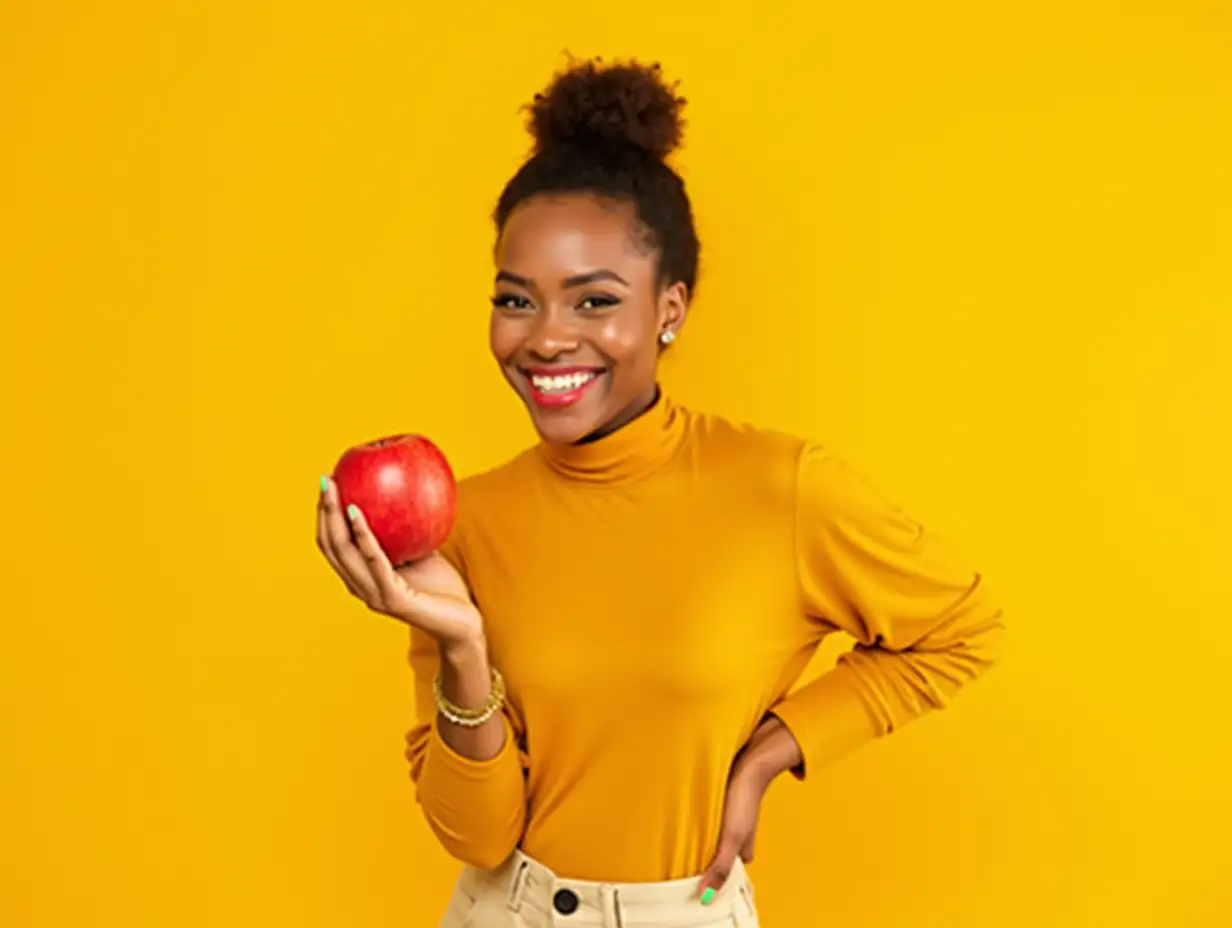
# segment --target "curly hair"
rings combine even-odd
[[[696,286],[700,248],[690,202],[682,177],[665,161],[681,144],[685,124],[681,113],[687,100],[677,95],[677,85],[664,82],[659,64],[645,65],[634,62],[604,64],[601,58],[574,64],[556,76],[544,92],[535,95],[529,107],[528,128],[535,142],[531,156],[507,183],[493,216],[499,233],[516,207],[531,197],[543,194],[584,193],[633,205],[640,228],[640,241],[650,251],[658,251],[658,280],[660,287],[682,282],[691,296]]]

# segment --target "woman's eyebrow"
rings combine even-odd
[[[601,269],[585,273],[571,276],[562,280],[562,286],[567,289],[604,281],[615,282],[625,286],[629,286],[628,282],[613,271],[606,269]],[[505,270],[500,270],[496,275],[496,283],[504,282],[529,289],[533,286],[531,281],[521,276]]]

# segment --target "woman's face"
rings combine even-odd
[[[549,441],[571,443],[614,429],[638,415],[654,398],[661,332],[682,326],[689,297],[683,284],[657,287],[658,253],[648,251],[636,240],[636,218],[632,207],[586,195],[535,196],[518,207],[508,219],[495,249],[496,275],[489,343],[502,372],[526,405],[539,435]]]

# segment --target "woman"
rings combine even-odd
[[[410,625],[419,717],[407,750],[424,815],[446,850],[465,864],[442,928],[538,928],[550,925],[756,925],[757,918],[747,873],[761,797],[775,777],[815,775],[841,755],[944,703],[993,661],[1002,640],[1002,615],[979,578],[822,446],[684,409],[659,392],[657,360],[680,336],[696,285],[699,246],[683,181],[664,161],[680,141],[682,101],[654,67],[588,62],[565,71],[529,108],[536,149],[499,198],[490,346],[501,371],[528,410],[541,441],[501,467],[461,482],[457,528],[439,554],[396,568],[387,562],[358,512],[340,513],[335,486],[323,477],[317,535],[324,554],[354,595],[373,609]],[[855,648],[815,682],[789,693],[824,636],[837,629],[855,638]]]

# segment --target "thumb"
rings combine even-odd
[[[726,882],[734,865],[738,853],[744,842],[739,836],[726,830],[721,834],[716,854],[710,866],[702,876],[700,884],[700,900],[702,905],[709,905]]]

